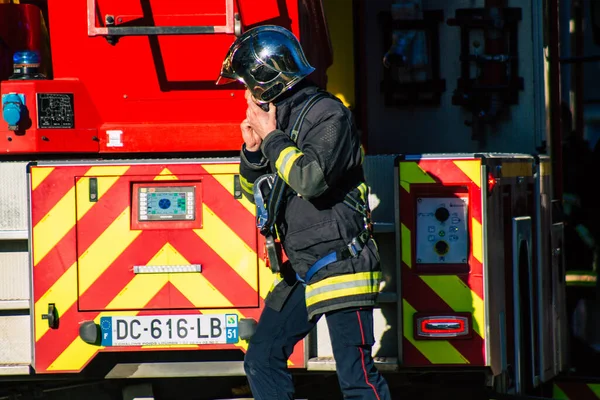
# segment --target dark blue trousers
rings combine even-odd
[[[255,333],[251,338],[245,358],[244,366],[254,398],[258,400],[280,400],[293,399],[294,387],[291,375],[287,369],[287,361],[296,343],[305,337],[315,325],[317,321],[307,321],[304,286],[297,285],[280,312],[266,306],[261,316]],[[391,400],[391,396],[386,382],[374,365],[371,352],[371,348],[374,342],[372,309],[362,309],[354,308],[326,314],[333,352],[336,361],[338,381],[345,399]]]

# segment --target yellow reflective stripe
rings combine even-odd
[[[373,284],[365,286],[359,286],[340,289],[328,291],[324,293],[313,295],[306,294],[306,302],[307,308],[311,306],[322,301],[334,299],[342,297],[365,294],[370,294],[378,292],[378,286],[375,281]]]
[[[469,364],[469,362],[458,350],[447,341],[441,340],[414,340],[414,333],[413,316],[417,311],[403,298],[403,311],[404,333],[404,337],[413,345],[433,364]]]
[[[169,280],[169,274],[139,274],[134,277],[114,298],[107,306],[105,310],[124,309],[141,309],[162,289]]]
[[[31,189],[32,191],[36,189],[47,177],[54,169],[54,167],[35,167],[31,169]]]
[[[169,281],[198,308],[217,307],[221,307],[228,308],[233,307],[232,303],[207,279],[201,274],[172,274]]]
[[[234,176],[239,174],[239,164],[211,164],[209,165],[202,165],[205,170],[211,174],[213,178],[219,182],[233,197],[234,194],[234,184],[233,182]],[[242,198],[237,200],[241,203],[243,207],[253,215],[255,215],[255,207],[246,197],[242,196]],[[253,184],[246,181],[247,180],[240,175],[240,182],[243,190],[250,194],[253,192]],[[249,185],[249,191],[244,186],[245,184]]]
[[[553,390],[552,399],[559,400],[569,400],[569,398],[559,386],[555,383],[553,386]]]
[[[77,186],[70,189],[68,193],[59,200],[56,204],[36,225],[33,229],[34,245],[33,255],[34,259],[34,265],[37,265],[60,241],[75,225],[76,221],[82,218],[97,202],[89,202],[89,182],[86,178],[82,178],[77,184]],[[92,167],[86,172],[85,176],[121,175],[127,171],[128,166],[116,166],[114,167]],[[98,188],[98,199],[100,199],[111,187],[118,180],[119,176],[111,176],[98,179],[99,183]],[[74,215],[77,207],[77,217]]]
[[[54,303],[58,311],[63,314],[76,302],[77,298],[76,290],[77,284],[77,263],[73,263],[49,289],[40,298],[35,304],[35,310],[42,310],[46,312],[49,303]],[[40,319],[35,319],[35,333],[37,342],[49,329],[48,323]],[[37,312],[34,314],[37,316]]]
[[[474,258],[481,263],[483,259],[482,254],[482,239],[483,241],[482,232],[482,227],[481,223],[474,218],[471,218],[471,227],[472,237],[471,235],[472,243],[472,253]]]
[[[75,208],[75,187],[72,187],[40,221],[36,225],[33,229],[33,258],[34,266],[38,264],[60,241],[73,227],[76,221]]]
[[[283,279],[279,273],[278,273],[273,281],[273,282],[269,290],[269,294],[272,290],[274,290],[277,285],[281,282],[283,281]]]
[[[201,274],[193,274],[189,276],[177,275],[171,277],[171,283],[193,304],[197,307],[206,307],[207,297],[208,295],[211,302],[215,304],[219,304],[226,309],[220,309],[210,310],[202,309],[202,314],[212,315],[217,314],[238,314],[238,319],[245,318],[243,314],[238,310],[233,308],[233,304],[224,296]],[[246,341],[241,340],[235,345],[246,350],[247,346]]]
[[[402,252],[402,261],[410,268],[412,268],[412,257],[411,236],[411,232],[405,224],[401,224],[401,238],[402,244],[401,242]]]
[[[435,183],[435,180],[422,169],[420,167],[416,162],[400,162],[400,183],[403,188],[410,194],[410,184],[417,183]]]
[[[164,168],[154,179],[155,181],[172,180],[178,180],[178,177],[173,174],[168,168]]]
[[[130,167],[128,166],[113,166],[109,167],[92,167],[85,175],[92,177],[97,177],[98,195],[99,200],[117,181]],[[97,203],[89,201],[89,182],[90,178],[87,177],[83,177],[78,180],[76,185],[77,207],[77,219],[78,221]],[[107,175],[107,173],[114,176],[100,176],[103,175]]]
[[[239,170],[240,168],[239,163],[235,163],[231,164],[202,164],[202,166],[206,171],[212,175],[217,174],[239,174]]]
[[[600,384],[592,383],[586,385],[590,388],[590,389],[596,396],[596,397],[600,398]]]
[[[304,154],[297,148],[292,146],[286,148],[282,150],[275,164],[280,176],[285,180],[283,181],[289,182],[289,174],[294,162],[300,157]]]
[[[450,306],[455,312],[471,312],[473,316],[473,328],[483,339],[485,333],[484,310],[484,301],[474,292],[456,275],[421,275],[420,278]]]
[[[371,272],[365,272],[335,276],[306,286],[306,301],[308,307],[322,301],[347,296],[376,293],[379,291],[379,284],[382,275],[380,271],[375,271]],[[336,285],[342,286],[336,290]],[[365,286],[364,282],[371,282]],[[332,290],[326,290],[329,286]]]
[[[371,272],[363,272],[351,274],[340,275],[324,279],[324,280],[306,286],[306,292],[307,294],[316,289],[322,288],[322,287],[336,284],[349,283],[359,280],[365,280],[370,279],[374,281],[379,281],[382,275],[380,271],[375,271]]]
[[[357,188],[359,191],[361,199],[364,203],[366,203],[368,187],[367,186],[364,182],[360,184]]]
[[[137,275],[109,304],[106,308],[113,309],[136,308],[143,308],[164,286],[168,281],[168,276],[160,274],[149,274],[147,275]],[[48,368],[48,370],[63,371],[68,371],[78,370],[84,367],[87,362],[103,347],[87,344],[78,336],[60,355]],[[131,315],[137,315],[137,312],[125,312],[112,311],[99,314],[94,320],[95,324],[100,324],[100,318],[104,316]]]
[[[250,194],[253,194],[253,183],[249,182],[246,178],[240,175],[240,182],[242,189],[246,192]]]
[[[94,166],[89,169],[85,174],[85,176],[94,177],[94,176],[99,177],[107,177],[120,176],[126,173],[130,166]],[[103,191],[106,192],[106,190]]]
[[[470,160],[466,161],[462,160],[452,161],[463,173],[469,177],[473,183],[479,187],[481,186],[481,172],[480,165],[481,167],[480,161],[476,160]]]
[[[161,290],[168,281],[196,306],[206,307],[207,302],[227,308],[226,313],[237,313],[239,318],[245,318],[238,309],[228,309],[233,306],[202,274],[149,274],[147,275],[138,275],[108,304],[107,309],[142,308]],[[48,369],[58,371],[79,370],[86,364],[101,347],[87,344],[77,337],[57,359],[52,363]],[[188,264],[190,263],[168,243],[151,259],[148,265],[157,265],[167,262],[175,264]],[[101,313],[93,320],[98,324],[102,316],[137,315],[139,312],[128,312],[110,311]],[[202,310],[202,314],[224,314],[224,309]],[[240,341],[236,346],[246,349],[248,344],[244,341]],[[171,347],[183,347],[181,346],[167,346]],[[158,346],[146,346],[156,348]]]
[[[80,295],[85,292],[141,233],[142,230],[130,231],[130,210],[128,206],[114,221],[92,244],[79,258],[79,291]]]
[[[203,204],[203,229],[194,229],[194,232],[234,270],[239,275],[248,283],[253,290],[258,290],[257,273],[256,274],[257,262],[257,253],[251,248],[225,223],[205,204]]]

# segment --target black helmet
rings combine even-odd
[[[232,44],[223,63],[220,75],[216,83],[218,85],[238,81],[244,84],[258,102],[262,104],[271,102],[284,92],[315,70],[308,62],[296,37],[288,30],[278,26],[268,25],[254,28],[247,31]]]

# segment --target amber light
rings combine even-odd
[[[417,319],[417,336],[428,338],[443,338],[464,336],[469,334],[469,325],[467,317],[453,316],[431,316],[429,317],[422,317]]]

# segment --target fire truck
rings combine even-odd
[[[374,234],[380,247],[384,277],[375,316],[375,362],[397,393],[436,391],[438,398],[476,392],[484,398],[527,398],[587,399],[600,397],[600,386],[572,361],[573,337],[584,338],[584,352],[594,356],[594,295],[594,283],[572,289],[569,271],[585,269],[583,265],[567,265],[562,149],[560,22],[559,0],[217,0],[168,2],[160,0],[4,0],[0,2],[0,319],[0,381],[7,385],[89,382],[97,379],[153,382],[165,378],[243,377],[243,355],[275,275],[266,263],[264,238],[257,231],[254,205],[243,198],[238,165],[242,141],[239,126],[246,109],[242,85],[215,86],[226,50],[239,34],[261,24],[286,26],[299,38],[316,73],[311,78],[328,89],[353,110],[362,135]],[[324,319],[295,349],[288,364],[295,377],[333,376],[336,367]],[[576,117],[581,116],[581,91],[573,87]],[[575,5],[581,25],[583,6],[574,0]]]

